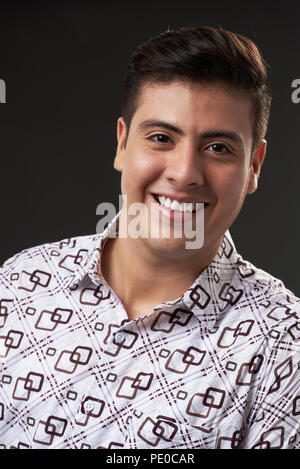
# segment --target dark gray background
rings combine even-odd
[[[136,45],[171,26],[202,24],[222,27],[247,35],[257,43],[270,66],[270,80],[273,92],[272,116],[267,137],[268,149],[258,191],[249,197],[231,231],[238,249],[245,258],[283,280],[287,286],[299,296],[298,267],[300,260],[298,241],[300,231],[298,216],[300,156],[298,150],[300,106],[291,102],[291,82],[300,76],[299,54],[300,50],[300,3],[289,1],[277,3],[269,1],[155,1],[123,1],[40,2],[0,2],[0,78],[7,82],[7,104],[0,104],[0,133],[1,177],[0,182],[1,229],[0,263],[22,249],[63,238],[94,233],[98,219],[96,208],[101,201],[111,201],[118,207],[120,176],[112,167],[116,144],[116,121],[119,115],[121,88],[129,54]]]

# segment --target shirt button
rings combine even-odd
[[[124,333],[120,332],[119,332],[115,334],[114,339],[115,343],[119,344],[123,342],[125,340],[125,336]]]
[[[84,411],[88,413],[88,412],[92,412],[94,408],[94,404],[92,402],[88,401],[85,403],[84,404]]]

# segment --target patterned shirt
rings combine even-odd
[[[300,398],[299,379],[300,301],[278,280],[244,260],[237,252],[229,233],[225,233],[221,247],[213,260],[181,298],[159,305],[148,315],[129,321],[124,306],[99,273],[101,254],[112,229],[118,224],[118,215],[102,234],[75,237],[24,250],[5,262],[0,270],[0,446],[4,448],[129,449],[183,448],[244,449],[300,448]]]

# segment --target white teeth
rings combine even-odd
[[[160,204],[174,211],[185,212],[192,212],[197,209],[199,208],[200,204],[198,203],[187,203],[185,202],[181,203],[176,200],[171,201],[170,199],[163,196],[158,196],[158,201],[159,199]]]
[[[179,211],[180,205],[180,203],[178,201],[174,200],[171,205],[170,208],[171,210],[175,211]]]
[[[184,203],[184,211],[188,212],[192,212],[193,208],[192,209],[192,204],[188,203]]]

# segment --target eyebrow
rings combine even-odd
[[[242,138],[237,132],[220,129],[213,129],[199,134],[199,138],[210,138],[225,137],[230,139],[240,144],[245,144]],[[152,127],[159,127],[167,129],[172,131],[181,136],[185,135],[183,130],[167,122],[153,119],[149,119],[142,122],[138,125],[137,129],[142,131]]]

